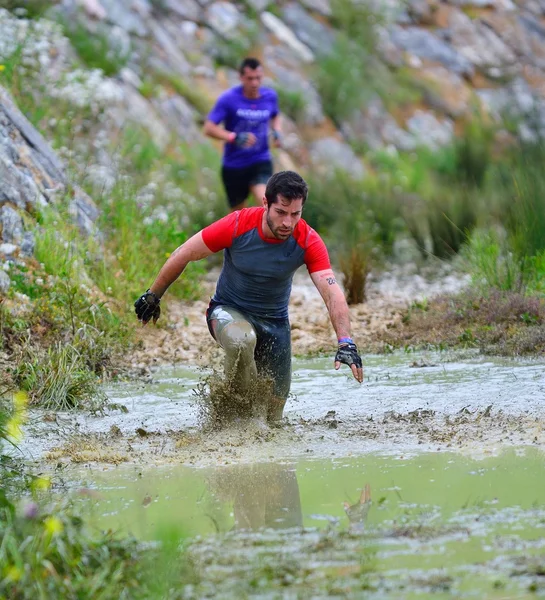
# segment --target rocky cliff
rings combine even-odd
[[[358,178],[366,176],[369,156],[378,151],[403,152],[449,144],[465,120],[482,113],[504,123],[508,134],[532,140],[545,126],[545,4],[539,0],[418,0],[354,3],[349,0],[306,0],[299,2],[176,0],[34,0],[30,2],[8,1],[0,12],[0,83],[5,85],[0,94],[0,214],[3,256],[32,254],[32,232],[24,224],[40,205],[54,204],[57,196],[69,197],[70,212],[88,235],[98,214],[91,198],[75,184],[85,181],[88,192],[110,190],[119,177],[119,137],[133,126],[144,129],[162,152],[174,152],[207,143],[199,129],[207,110],[222,90],[237,82],[236,63],[247,53],[263,58],[268,83],[278,88],[284,114],[285,146],[276,156],[279,166],[308,169],[341,168]],[[56,149],[56,154],[32,125],[36,124]]]

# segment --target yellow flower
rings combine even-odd
[[[34,489],[44,491],[48,490],[51,486],[51,479],[48,477],[39,477],[34,480],[33,485]]]
[[[0,64],[0,72],[4,71],[6,67],[4,66],[6,65]]]
[[[26,408],[28,404],[28,394],[23,391],[19,391],[13,395],[13,402],[15,410],[22,410]]]
[[[62,521],[58,518],[54,516],[49,516],[44,521],[44,525],[47,532],[52,535],[60,533],[63,531],[63,525]]]
[[[12,566],[7,567],[5,571],[5,576],[7,580],[12,582],[16,582],[20,580],[23,574],[23,573],[22,569],[21,569],[15,565],[10,565]]]
[[[170,257],[171,253],[169,252],[165,252],[165,257],[168,258]]]

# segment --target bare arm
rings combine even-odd
[[[206,120],[203,129],[204,134],[215,139],[221,140],[226,142],[231,141],[231,133],[221,126],[209,120]]]
[[[173,252],[167,260],[161,269],[150,289],[155,294],[160,298],[165,293],[168,288],[181,274],[189,262],[196,261],[205,258],[213,253],[206,245],[203,240],[202,232],[198,232]]]
[[[326,305],[332,325],[335,330],[338,339],[345,337],[350,337],[350,318],[348,306],[343,292],[337,282],[333,271],[329,268],[328,270],[318,271],[311,274],[311,278],[314,284],[320,293]]]
[[[331,269],[311,273],[311,278],[314,284],[320,293],[326,305],[330,318],[332,324],[338,339],[347,337],[351,338],[350,319],[350,315],[348,306],[343,292],[336,280],[334,273]],[[360,384],[363,380],[363,372],[360,361],[360,368],[351,363],[351,369],[354,377]],[[341,363],[336,360],[335,365],[335,369],[339,369]]]
[[[270,123],[271,129],[275,130],[276,131],[281,132],[281,121],[279,112],[276,116],[271,119]]]

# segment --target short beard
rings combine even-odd
[[[269,228],[273,234],[273,235],[276,239],[283,240],[288,239],[285,237],[280,237],[276,232],[278,228],[276,230],[273,227],[272,221],[270,220],[268,211],[267,209],[266,217],[266,221]]]

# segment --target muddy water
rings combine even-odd
[[[114,408],[104,415],[57,415],[56,430],[50,420],[33,419],[22,451],[60,473],[74,494],[82,485],[88,488],[97,525],[130,531],[144,540],[155,540],[163,531],[178,532],[189,540],[187,552],[195,569],[195,584],[184,589],[184,598],[522,598],[545,592],[545,459],[545,420],[542,409],[545,394],[544,361],[485,358],[472,354],[456,355],[424,353],[365,357],[366,381],[360,386],[344,371],[334,372],[330,358],[294,360],[293,395],[288,401],[285,421],[270,429],[257,422],[238,422],[218,432],[202,429],[194,390],[208,372],[185,368],[156,370],[152,383],[117,384],[106,390],[112,404],[126,407],[127,413]]]
[[[187,597],[202,597],[206,592],[218,597],[348,597],[437,598],[441,597],[522,598],[528,590],[540,589],[543,577],[535,574],[545,567],[545,456],[536,449],[512,449],[493,457],[477,460],[450,453],[426,453],[415,456],[368,455],[356,458],[287,461],[195,469],[179,466],[155,468],[121,467],[111,470],[91,469],[79,481],[95,490],[94,517],[98,525],[129,531],[146,540],[154,540],[160,532],[175,529],[194,539],[188,551],[199,575],[199,584],[187,590]]]

